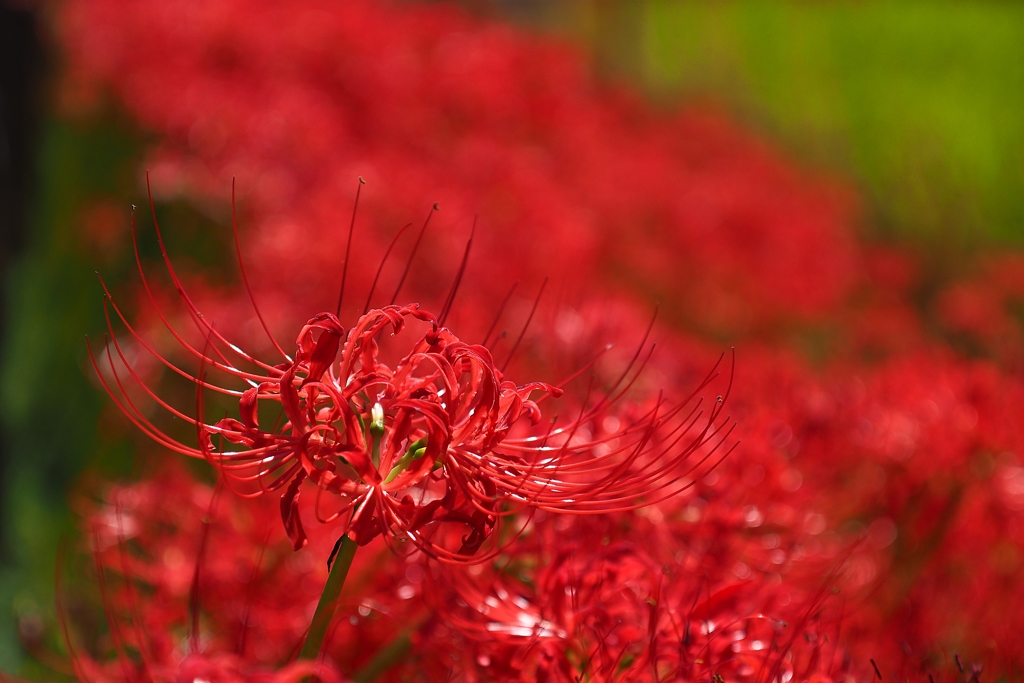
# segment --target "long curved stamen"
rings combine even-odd
[[[240,272],[251,304],[258,319],[264,331],[274,347],[285,360],[290,360],[271,332],[256,302],[244,263],[241,250],[238,227],[236,205],[236,181],[233,176],[231,195],[231,211],[233,239]]]
[[[345,257],[343,267],[342,277],[336,309],[335,315],[340,316],[341,309],[343,301],[345,289],[348,266],[350,258],[352,239],[354,231],[354,227],[362,186],[366,184],[362,177],[359,177],[356,195],[353,208],[346,246]]]

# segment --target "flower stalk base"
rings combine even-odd
[[[319,654],[336,609],[338,600],[344,585],[358,545],[346,536],[342,537],[340,547],[336,555],[327,580],[313,617],[299,657],[300,660],[316,660]]]

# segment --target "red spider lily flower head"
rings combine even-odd
[[[330,313],[317,314],[300,331],[294,360],[259,378],[243,377],[253,384],[239,398],[239,416],[200,426],[200,453],[235,479],[256,482],[262,491],[285,488],[281,515],[296,549],[306,542],[297,507],[300,486],[307,477],[317,486],[317,519],[326,523],[347,515],[345,534],[362,545],[389,528],[399,529],[419,546],[426,526],[442,521],[459,521],[472,529],[456,555],[471,554],[481,544],[495,522],[495,500],[510,488],[500,473],[513,463],[494,452],[513,426],[524,417],[536,424],[541,410],[530,397],[536,390],[558,396],[561,390],[540,382],[519,386],[503,378],[485,347],[463,343],[416,304],[371,310],[359,318],[346,337],[342,324]],[[407,317],[431,323],[427,331],[416,337],[407,355],[391,368],[380,359],[377,337],[388,328],[395,336],[404,330]],[[280,403],[287,421],[277,430],[260,427],[258,416],[260,402]],[[324,493],[334,494],[340,503],[325,516],[320,505]],[[214,436],[242,446],[247,450],[216,449]],[[454,557],[435,545],[431,552]]]
[[[297,661],[276,669],[253,666],[233,653],[189,654],[183,661],[155,666],[147,666],[137,670],[126,655],[120,660],[112,664],[94,662],[85,655],[79,656],[75,664],[76,675],[81,683],[299,683],[312,677],[325,683],[346,683],[347,679],[327,662]]]
[[[152,477],[132,484],[108,486],[98,499],[75,496],[72,505],[79,508],[107,629],[97,629],[99,620],[89,611],[93,592],[75,581],[65,590],[64,571],[58,571],[56,590],[58,619],[69,660],[43,649],[44,660],[88,683],[299,683],[313,676],[324,683],[343,683],[348,680],[331,661],[288,662],[290,652],[300,643],[315,596],[295,589],[296,585],[322,578],[326,571],[320,562],[289,563],[290,547],[279,528],[267,524],[273,514],[272,506],[246,501],[248,515],[239,514],[241,499],[196,480],[175,462]],[[331,538],[322,534],[311,541],[330,548]],[[65,565],[65,551],[61,549],[57,566]]]
[[[70,654],[84,681],[145,679],[170,680],[188,664],[233,667],[247,676],[285,675],[284,663],[292,661],[302,644],[328,568],[317,557],[326,557],[337,538],[328,525],[310,527],[309,553],[295,554],[277,518],[276,503],[266,496],[253,500],[239,498],[223,485],[211,486],[187,472],[178,458],[170,460],[138,482],[110,486],[73,498],[72,505],[82,513],[82,537],[92,564],[92,581],[71,580],[58,594],[59,614]],[[385,650],[399,628],[415,621],[423,611],[417,599],[422,581],[421,558],[396,559],[381,541],[359,553],[353,564],[352,600],[374,613],[356,612],[336,625],[324,646],[325,661],[349,673],[367,656]],[[32,653],[60,670],[68,669],[64,658],[48,650],[44,632]],[[58,577],[81,575],[77,556]],[[197,675],[193,677],[213,682],[216,677]],[[108,629],[96,628],[105,619]]]
[[[367,310],[347,331],[335,313],[318,313],[300,329],[292,356],[274,342],[284,361],[274,364],[256,359],[219,333],[187,296],[164,250],[165,263],[187,311],[206,341],[202,349],[187,343],[159,309],[140,265],[143,281],[157,314],[186,351],[198,359],[201,371],[195,377],[164,359],[126,320],[117,307],[113,308],[137,341],[168,367],[199,385],[198,416],[190,417],[168,405],[131,369],[111,327],[112,342],[107,349],[108,381],[95,361],[100,378],[121,409],[148,435],[176,451],[214,463],[232,481],[245,483],[252,495],[281,490],[281,519],[296,550],[307,542],[299,514],[299,491],[307,479],[316,487],[314,515],[363,545],[382,533],[388,541],[405,540],[429,556],[448,561],[485,561],[491,554],[477,552],[501,518],[524,508],[581,514],[630,509],[673,494],[690,483],[695,468],[718,451],[730,433],[729,418],[722,419],[723,396],[705,412],[698,399],[672,404],[661,398],[618,423],[626,425],[606,434],[597,425],[631,384],[623,384],[632,364],[604,397],[581,410],[576,420],[536,430],[542,415],[535,394],[559,397],[561,389],[542,382],[517,384],[505,378],[484,346],[464,342],[442,325],[453,294],[438,318],[414,303]],[[119,366],[158,404],[197,427],[198,447],[188,446],[162,432],[126,393]],[[202,418],[202,389],[238,398],[238,415],[210,423]],[[241,389],[208,382],[206,372],[222,374],[248,386]],[[279,424],[267,425],[260,408],[271,404],[283,414]],[[385,351],[408,340],[389,363]],[[697,452],[698,465],[682,463]]]
[[[315,679],[327,683],[344,683],[348,680],[327,662],[296,661],[276,670],[247,667],[239,657],[231,654],[223,654],[214,656],[190,655],[177,666],[174,677],[167,679],[176,683],[196,683],[201,680],[210,683],[300,683],[307,680]]]
[[[832,680],[828,674],[839,673],[835,648],[822,653],[822,637],[807,621],[793,624],[803,637],[795,639],[787,631],[787,623],[764,611],[775,590],[763,581],[710,582],[706,575],[672,574],[647,553],[627,541],[604,546],[598,541],[555,552],[549,564],[538,563],[535,574],[525,567],[480,581],[469,578],[441,580],[427,593],[440,602],[437,610],[466,642],[462,659],[468,680],[478,679],[526,681],[625,681],[724,680],[750,682],[800,680]],[[451,638],[451,634],[440,632],[438,638]]]

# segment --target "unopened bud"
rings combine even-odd
[[[384,410],[381,404],[378,402],[373,405],[371,412],[371,423],[370,428],[371,432],[378,436],[384,433]]]

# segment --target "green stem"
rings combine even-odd
[[[299,656],[299,660],[316,660],[318,656],[336,609],[338,600],[358,546],[346,536],[342,537],[341,546],[336,556],[325,586],[312,619],[306,638]]]
[[[426,452],[427,437],[423,437],[410,445],[409,449],[395,464],[392,469],[383,482],[386,484],[392,481],[407,468],[415,460],[422,458]]]

